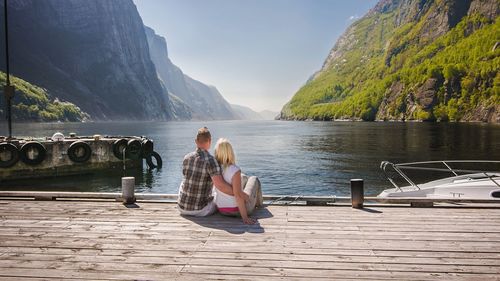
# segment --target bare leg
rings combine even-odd
[[[262,196],[261,186],[260,182],[258,178],[254,176],[248,178],[247,184],[245,185],[244,192],[249,196],[250,200],[246,202],[247,213],[250,214],[252,213],[256,206],[261,206],[263,201]]]

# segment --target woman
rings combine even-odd
[[[224,215],[235,216],[240,216],[245,224],[255,224],[256,220],[248,216],[256,207],[262,205],[262,194],[259,180],[255,177],[249,177],[243,190],[242,185],[242,180],[241,169],[236,165],[235,156],[232,146],[227,139],[219,139],[216,144],[215,149],[215,158],[221,166],[223,171],[223,177],[225,181],[232,185],[234,197],[221,191],[214,186],[214,200],[220,213]],[[243,192],[247,194],[250,199],[245,203]]]

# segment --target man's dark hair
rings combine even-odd
[[[199,129],[196,137],[196,141],[200,143],[205,143],[211,140],[211,134],[207,127],[203,127]]]

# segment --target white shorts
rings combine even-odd
[[[181,215],[196,216],[201,217],[208,216],[214,214],[217,209],[216,204],[212,201],[210,201],[205,207],[200,210],[194,210],[192,211],[184,210],[179,207],[177,207]]]

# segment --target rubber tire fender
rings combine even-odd
[[[127,144],[127,147],[125,152],[126,156],[127,157],[125,158],[137,160],[135,159],[140,159],[142,155],[142,144],[140,140],[138,139],[130,139]]]
[[[12,155],[12,157],[11,159],[6,161],[1,161],[0,159],[0,168],[8,168],[16,164],[19,160],[19,151],[17,147],[13,144],[9,143],[1,143],[0,146],[0,153],[4,152],[5,151],[10,151]]]
[[[145,158],[146,159],[146,163],[148,166],[150,170],[157,168],[157,169],[161,169],[162,167],[162,159],[160,155],[157,152],[153,151],[150,156]],[[152,158],[154,157],[156,161],[156,164],[154,164]]]
[[[127,140],[122,138],[123,139],[119,139],[114,142],[112,148],[114,156],[118,158],[119,159],[123,159],[123,149],[126,149],[127,145]]]
[[[142,142],[142,158],[148,158],[154,151],[154,144],[152,140],[148,139],[144,139]]]
[[[20,153],[20,157],[23,162],[28,165],[37,165],[44,161],[46,157],[47,153],[47,151],[44,145],[39,142],[31,141],[33,142],[27,142],[21,146]],[[34,149],[38,151],[38,155],[33,159],[32,159],[28,157],[28,153],[30,149]]]
[[[491,197],[496,198],[500,198],[500,190],[494,190],[496,191],[492,191],[490,195]]]
[[[70,159],[74,162],[79,163],[83,163],[89,160],[91,156],[92,151],[90,146],[88,143],[81,141],[76,141],[72,143],[68,149],[67,153]],[[76,151],[81,148],[84,149],[84,154],[81,156],[76,155]]]

